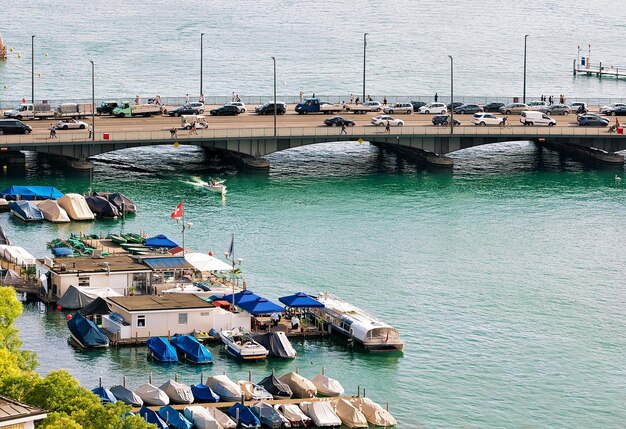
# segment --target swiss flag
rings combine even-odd
[[[182,217],[183,215],[183,202],[179,203],[175,209],[171,214],[171,218],[176,219],[178,219]]]

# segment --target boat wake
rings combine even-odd
[[[227,191],[225,185],[223,184],[225,180],[212,180],[207,182],[196,176],[192,176],[191,181],[183,181],[183,183],[193,186],[197,187],[201,187],[215,193],[220,193],[223,195],[225,195]]]

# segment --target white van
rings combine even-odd
[[[554,126],[557,122],[546,114],[538,111],[522,111],[520,115],[520,122],[526,126],[541,125]]]

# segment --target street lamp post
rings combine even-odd
[[[450,78],[451,92],[451,96],[450,107],[451,105],[450,114],[450,133],[453,134],[454,130],[454,91],[453,93],[454,85],[454,76],[453,57],[450,55],[447,56],[450,58]]]
[[[200,98],[203,99],[203,48],[203,37],[205,33],[201,33],[200,54]]]
[[[34,86],[34,41],[35,35],[32,35],[31,38],[31,101],[34,105],[35,101],[34,94],[35,93]]]
[[[364,43],[363,48],[364,52],[363,59],[363,82],[362,99],[362,103],[366,102],[365,101],[365,92],[366,72],[366,53],[367,39],[367,35],[370,33],[364,33]]]
[[[90,59],[91,67],[91,73],[92,95],[92,122],[91,139],[93,143],[95,140],[95,114],[96,110],[95,103],[95,74],[94,72],[95,68],[94,61]]]
[[[526,103],[526,83],[527,63],[527,39],[529,36],[527,33],[524,38],[524,66],[523,87],[523,103]]]
[[[277,135],[277,116],[276,85],[276,59],[273,55],[272,57],[273,63],[273,87],[274,103],[273,107],[274,121],[274,137],[278,136]]]

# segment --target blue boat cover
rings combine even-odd
[[[237,409],[239,414],[239,423],[250,426],[260,426],[260,422],[258,418],[253,414],[249,407],[245,406],[238,402],[229,408],[229,413],[231,417],[236,418],[237,416]]]
[[[167,405],[160,408],[158,412],[159,415],[165,422],[169,424],[170,428],[181,429],[193,429],[193,423],[183,416],[180,412],[176,410],[170,405]]]
[[[262,297],[260,297],[254,300],[248,300],[237,304],[239,307],[253,315],[258,315],[276,313],[282,313],[286,310],[284,308]]]
[[[159,257],[155,258],[144,258],[143,261],[144,263],[154,270],[165,270],[188,269],[193,269],[194,267],[182,257]]]
[[[154,411],[143,405],[138,413],[147,423],[151,423],[156,425],[160,429],[168,429],[167,423]]]
[[[212,356],[206,347],[197,341],[197,339],[192,336],[186,335],[178,335],[171,338],[171,344],[189,360],[195,363],[201,364],[208,363],[212,363]]]
[[[77,312],[73,316],[67,323],[69,330],[82,345],[86,347],[94,347],[109,345],[109,339],[97,326],[94,322],[87,319]]]
[[[101,386],[94,389],[92,389],[92,392],[98,396],[101,401],[102,404],[111,403],[115,403],[118,401],[110,390]]]
[[[210,402],[212,403],[219,402],[220,398],[214,391],[207,386],[203,384],[191,384],[191,390],[195,400],[195,402],[200,403]]]
[[[280,297],[279,300],[281,303],[289,307],[298,308],[323,308],[324,304],[318,301],[307,294],[303,292],[297,292],[296,294]]]
[[[179,245],[164,235],[161,234],[154,237],[146,238],[144,245],[151,247],[158,247],[173,248]]]
[[[178,357],[175,349],[166,338],[162,337],[152,337],[147,340],[147,346],[149,350],[152,354],[154,358],[162,362],[178,362]]]
[[[12,201],[8,203],[9,209],[15,212],[20,215],[23,219],[28,220],[43,221],[44,219],[43,213],[40,210],[35,204],[29,201]]]
[[[57,248],[52,248],[51,251],[55,256],[66,256],[71,255],[75,252],[71,249],[66,247],[59,247]]]
[[[11,200],[40,200],[51,199],[55,200],[63,196],[64,194],[54,187],[50,186],[11,186],[0,192],[3,198]]]

